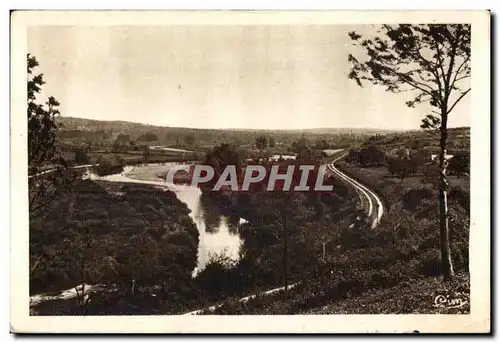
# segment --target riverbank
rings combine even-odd
[[[202,202],[200,189],[186,185],[167,185],[161,175],[170,168],[186,168],[184,164],[168,163],[133,166],[126,166],[121,173],[101,177],[94,174],[86,174],[86,180],[77,180],[53,204],[60,212],[57,219],[51,209],[40,218],[33,219],[32,232],[35,236],[31,243],[39,247],[40,224],[49,217],[55,220],[65,218],[69,226],[78,226],[85,229],[91,217],[94,231],[85,232],[84,240],[95,242],[85,250],[104,250],[100,260],[90,256],[88,251],[79,250],[82,232],[44,248],[60,251],[71,246],[82,260],[90,257],[88,268],[93,276],[73,270],[73,264],[79,263],[78,258],[66,265],[60,261],[56,263],[60,267],[58,279],[50,277],[45,285],[40,285],[40,281],[52,267],[41,253],[35,262],[37,252],[33,249],[34,272],[31,276],[31,293],[50,292],[33,296],[29,299],[33,313],[46,315],[61,314],[81,314],[80,293],[70,286],[79,284],[77,280],[99,284],[87,285],[84,289],[92,300],[86,306],[86,314],[122,314],[142,312],[149,314],[160,313],[164,314],[183,312],[205,306],[209,303],[218,300],[218,294],[208,295],[203,292],[194,276],[201,272],[214,256],[222,254],[237,262],[242,241],[238,233],[238,227],[246,223],[244,219],[234,220],[226,218]],[[87,218],[73,218],[74,207],[86,207]],[[133,229],[135,215],[131,216],[130,207],[141,215],[140,227]],[[157,223],[148,216],[148,211],[162,215],[161,223]],[[130,268],[139,268],[141,261],[144,270],[132,272],[122,270],[128,262]],[[167,222],[177,235],[169,241],[169,230],[165,226]],[[170,200],[167,205],[155,206],[164,196]],[[107,214],[101,200],[114,206]],[[120,208],[120,218],[115,218],[112,212]],[[56,231],[55,225],[48,221],[49,231]],[[165,247],[176,255],[167,257]],[[113,227],[121,230],[115,234],[110,227],[111,222]],[[124,229],[122,220],[128,222],[129,229]],[[168,305],[162,305],[168,292]],[[106,228],[107,235],[102,236],[101,228]],[[101,246],[99,241],[104,241],[111,245]],[[190,236],[195,237],[199,244],[194,244]],[[126,249],[135,245],[135,250]],[[65,291],[56,291],[69,286]],[[69,256],[63,256],[63,260],[68,260]],[[150,313],[147,306],[152,306]],[[123,205],[129,209],[124,211]],[[192,227],[197,229],[196,235]],[[178,294],[171,289],[177,289]]]
[[[57,200],[52,214],[54,222],[66,220],[63,225],[50,224],[54,240],[57,229],[74,233],[60,241],[51,243],[50,249],[57,251],[66,249],[59,260],[55,259],[57,267],[69,274],[44,279],[44,271],[35,269],[33,281],[47,280],[47,291],[73,286],[83,279],[87,284],[104,284],[102,292],[90,295],[85,306],[85,314],[179,314],[206,307],[232,297],[241,297],[282,286],[286,282],[291,284],[300,280],[316,279],[324,272],[323,259],[331,260],[341,237],[338,230],[345,229],[356,215],[355,204],[349,199],[349,191],[340,183],[335,184],[335,191],[320,197],[299,193],[286,196],[282,193],[259,192],[235,204],[247,208],[248,224],[230,216],[223,220],[226,210],[223,205],[184,185],[167,185],[161,178],[161,170],[170,166],[129,166],[120,174],[79,181],[81,189],[68,189],[63,201]],[[82,309],[78,297],[67,299],[62,298],[39,303],[33,309],[35,314],[82,314]],[[287,266],[283,270],[284,222],[286,216]],[[86,271],[83,275],[75,266],[84,258]],[[224,248],[225,240],[218,239],[225,236],[231,240],[228,244],[232,251]],[[210,255],[210,246],[220,249]],[[40,236],[32,242],[40,243],[44,240]],[[198,238],[199,245],[192,238],[195,234]],[[196,200],[191,205],[189,198]]]
[[[187,170],[192,166],[182,163],[167,163],[165,164],[149,164],[137,166],[126,166],[121,174],[100,177],[94,174],[91,178],[95,180],[144,184],[152,184],[172,191],[180,201],[184,203],[190,211],[189,215],[198,229],[199,237],[197,265],[193,271],[193,277],[202,271],[213,256],[223,255],[232,260],[238,261],[240,248],[243,242],[239,234],[240,227],[248,221],[230,214],[223,210],[213,201],[204,196],[200,188],[179,182],[172,184],[165,182],[165,176],[170,169],[177,169],[176,175]]]
[[[70,289],[83,282],[92,285],[103,284],[109,289],[116,289],[124,298],[135,297],[153,287],[169,289],[169,297],[177,301],[175,312],[198,304],[189,305],[190,298],[186,295],[192,291],[191,274],[196,266],[199,236],[198,230],[189,216],[191,210],[170,191],[159,189],[153,185],[141,185],[85,180],[77,180],[60,192],[48,209],[39,217],[30,219],[30,293],[53,292],[63,289]],[[64,314],[81,314],[81,310],[70,306],[64,309]],[[34,307],[34,312],[44,309],[52,314],[48,303]],[[108,311],[113,311],[108,298]],[[94,305],[97,299],[93,296]]]

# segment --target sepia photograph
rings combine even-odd
[[[440,332],[490,332],[490,13],[486,11],[310,11],[204,11],[15,11],[11,13],[11,207],[11,319],[13,332],[219,333]]]

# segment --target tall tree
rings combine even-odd
[[[158,136],[152,132],[149,132],[149,131],[144,134],[140,135],[137,139],[138,141],[143,142],[149,142],[158,141]]]
[[[81,165],[90,164],[90,160],[88,156],[86,151],[83,149],[80,148],[74,151],[76,152],[74,153],[75,157],[74,157],[76,164]]]
[[[66,172],[67,168],[66,162],[62,159],[57,148],[56,141],[56,132],[59,127],[56,118],[60,113],[58,109],[59,103],[54,97],[49,96],[45,104],[40,103],[37,97],[42,92],[42,87],[45,83],[43,79],[43,74],[36,74],[34,70],[39,64],[35,57],[29,54],[27,56],[27,111],[28,133],[28,163],[29,185],[29,204],[30,216],[36,214],[50,202],[54,197],[59,185],[67,180]]]
[[[260,136],[255,139],[255,147],[256,145],[257,149],[262,150],[266,148],[268,144],[267,138],[264,136]]]
[[[193,147],[196,140],[194,135],[190,134],[189,134],[184,137],[185,144],[190,148],[192,148]]]
[[[148,163],[151,155],[149,146],[145,145],[143,147],[143,161],[144,163]]]
[[[410,107],[426,102],[430,107],[432,112],[423,119],[421,127],[432,132],[438,132],[440,136],[440,147],[439,162],[440,172],[439,193],[440,215],[440,246],[443,268],[444,280],[450,280],[454,275],[450,251],[447,199],[448,183],[446,177],[447,162],[445,158],[447,142],[447,129],[448,117],[455,107],[470,91],[470,53],[471,27],[467,24],[405,25],[383,25],[377,28],[376,34],[367,38],[353,31],[348,35],[365,54],[362,62],[349,53],[348,59],[352,66],[349,78],[355,80],[360,87],[365,81],[386,87],[387,91],[397,93],[410,91],[416,95],[405,103]]]
[[[274,137],[272,136],[270,136],[268,140],[268,144],[270,148],[274,148],[276,146],[276,142]]]
[[[449,169],[456,174],[457,178],[459,178],[461,174],[469,172],[470,161],[470,157],[468,153],[462,152],[456,152],[449,162]]]

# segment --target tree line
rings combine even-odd
[[[403,181],[405,177],[412,176],[427,176],[430,172],[437,180],[439,176],[438,165],[437,161],[431,159],[431,153],[417,150],[402,148],[390,153],[381,149],[379,146],[369,145],[358,149],[350,149],[346,161],[357,164],[363,167],[385,166],[390,174],[394,177],[398,177]],[[454,175],[458,178],[465,174],[470,172],[470,156],[468,152],[458,151],[452,157],[448,159],[448,166],[447,170],[450,175]]]

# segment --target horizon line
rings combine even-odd
[[[67,116],[60,115],[58,118],[76,119],[80,119],[99,122],[109,122],[107,123],[115,122],[128,123],[161,128],[189,129],[194,130],[204,130],[237,131],[280,131],[284,132],[289,131],[306,131],[331,129],[332,130],[359,130],[374,131],[397,132],[424,131],[420,128],[404,129],[389,129],[385,128],[363,127],[330,127],[330,126],[306,128],[290,128],[286,129],[274,128],[239,128],[235,127],[227,128],[194,127],[182,126],[172,126],[153,124],[146,123],[127,120],[114,120],[90,118]],[[470,126],[451,126],[447,129],[470,128]]]

